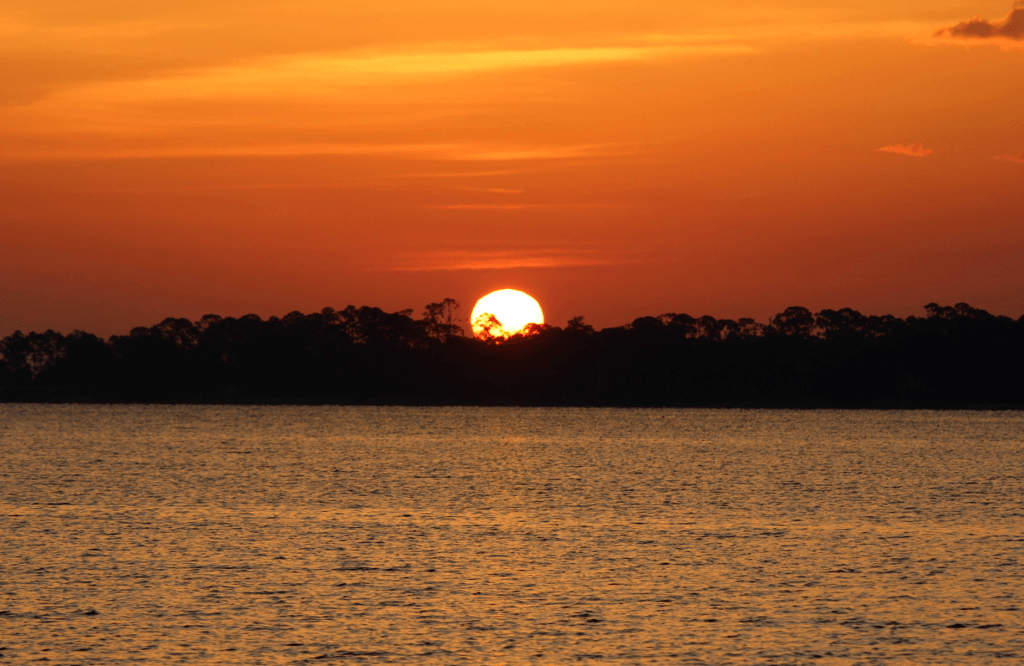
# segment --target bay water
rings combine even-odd
[[[976,664],[1024,662],[1024,414],[1017,412],[674,410],[371,407],[7,405],[0,405],[0,663],[107,664],[598,664]]]

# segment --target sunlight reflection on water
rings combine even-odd
[[[61,663],[114,664],[129,662],[255,664],[299,663],[552,664],[588,662],[653,663],[966,663],[1024,659],[1024,579],[1024,420],[1019,412],[872,412],[806,411],[0,405],[0,664],[47,659]]]

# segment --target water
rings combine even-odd
[[[0,663],[47,663],[375,664],[762,663],[919,664],[1018,663],[1024,658],[1024,421],[1021,413],[413,408],[89,406],[0,405]]]

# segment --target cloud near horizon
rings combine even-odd
[[[909,145],[897,144],[886,146],[877,149],[877,151],[898,154],[913,157],[926,157],[931,155],[935,152],[932,149],[926,148],[921,144],[913,144]]]
[[[465,271],[521,269],[525,268],[538,269],[607,266],[629,263],[621,259],[615,260],[599,256],[593,253],[567,250],[513,251],[497,251],[478,250],[470,251],[435,252],[419,254],[405,258],[400,265],[387,267],[383,270],[402,272]]]
[[[952,26],[939,30],[934,36],[973,39],[999,39],[1024,40],[1024,2],[1017,2],[1003,21],[989,21],[978,16],[968,21],[964,21]]]
[[[8,152],[0,156],[0,162],[22,161],[81,160],[85,161],[192,158],[243,157],[289,157],[322,155],[365,156],[385,156],[418,160],[448,162],[517,162],[556,161],[580,158],[615,157],[627,156],[637,151],[628,146],[612,144],[594,144],[559,146],[489,146],[476,144],[337,143],[285,142],[271,143],[194,146],[185,145],[125,147],[107,146],[92,146],[85,148],[60,148],[43,151]],[[484,176],[509,174],[517,171],[502,170],[449,174],[425,174],[434,177]]]
[[[1024,164],[1024,152],[1017,154],[1008,154],[998,155],[994,157],[994,160],[999,161],[1009,162],[1019,164]]]
[[[620,207],[622,206],[603,203],[461,203],[459,204],[425,205],[425,208],[440,210],[530,210],[545,209],[549,210],[558,209],[585,208],[601,208]]]

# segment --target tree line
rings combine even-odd
[[[563,327],[542,324],[511,338],[467,338],[460,323],[458,302],[447,299],[427,305],[419,318],[410,310],[389,313],[375,307],[326,308],[315,313],[292,312],[280,318],[205,316],[196,321],[177,317],[105,339],[83,331],[16,333],[0,340],[0,401],[239,403],[415,404],[804,407],[1024,407],[1024,317],[1014,320],[960,303],[954,306],[926,305],[924,317],[869,316],[848,308],[815,312],[792,306],[762,324],[746,317],[737,320],[673,313],[638,318],[628,325],[597,330],[576,316]]]

